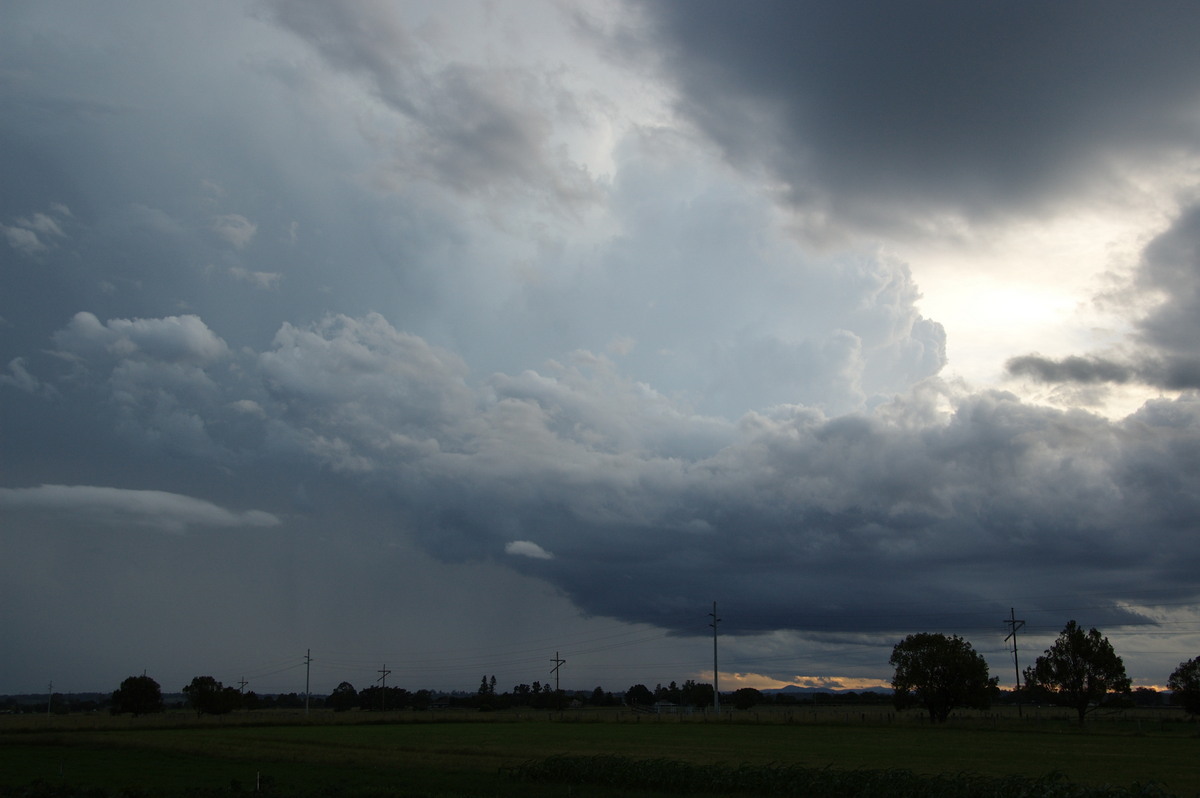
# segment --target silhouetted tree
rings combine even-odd
[[[956,635],[949,637],[942,634],[921,633],[908,636],[894,647],[889,663],[896,668],[892,682],[894,703],[898,710],[919,704],[927,710],[932,722],[944,722],[956,707],[987,708],[999,678],[989,678],[987,663],[981,655],[974,651],[970,643]]]
[[[413,709],[420,710],[427,710],[432,702],[434,697],[432,693],[427,689],[422,689],[411,695],[411,702]]]
[[[649,706],[653,704],[655,699],[653,694],[644,684],[638,684],[629,688],[625,694],[625,703],[631,706]]]
[[[676,682],[672,681],[667,688],[658,683],[654,692],[654,697],[656,701],[678,704],[682,702],[682,693]]]
[[[340,712],[352,709],[358,705],[359,698],[358,693],[350,682],[342,681],[329,696],[325,704],[330,707],[336,712]]]
[[[136,717],[142,714],[162,712],[164,707],[160,686],[153,678],[143,675],[127,677],[112,695],[111,713],[116,714],[131,713]]]
[[[1172,692],[1172,702],[1182,705],[1186,712],[1193,715],[1200,715],[1200,656],[1179,664],[1168,680],[1168,686]]]
[[[707,707],[713,705],[714,688],[712,684],[706,683],[698,683],[693,680],[686,680],[679,690],[680,700],[684,705],[695,707]]]
[[[304,695],[293,692],[285,694],[281,693],[274,696],[273,703],[273,707],[281,709],[300,709],[305,707],[305,699]],[[313,697],[309,703],[313,705],[319,705],[319,701]]]
[[[477,691],[475,703],[481,711],[488,711],[496,708],[496,700],[495,691],[496,679],[494,675],[489,679],[487,675],[483,675],[480,686]]]
[[[401,710],[411,705],[411,695],[406,689],[398,687],[388,687],[384,688],[378,685],[373,685],[358,692],[358,704],[360,708],[371,711],[386,710]]]
[[[196,710],[198,714],[227,714],[239,706],[241,702],[241,696],[237,690],[231,687],[226,687],[210,676],[199,676],[194,678],[190,684],[182,688],[183,693],[187,696],[189,705]]]
[[[1133,703],[1139,707],[1154,707],[1161,706],[1162,702],[1162,697],[1158,691],[1152,688],[1138,687],[1133,690],[1132,695]]]
[[[1073,707],[1077,711],[1079,724],[1083,725],[1087,713],[1119,696],[1127,696],[1130,692],[1131,684],[1122,660],[1115,652],[1109,641],[1094,627],[1086,633],[1071,619],[1054,644],[1024,673],[1026,685],[1036,691],[1042,691],[1052,703]]]
[[[747,687],[736,690],[732,696],[733,703],[736,708],[743,710],[749,709],[758,704],[764,703],[765,700],[763,695],[759,690]]]

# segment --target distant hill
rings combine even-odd
[[[808,687],[789,685],[782,688],[772,688],[759,690],[765,695],[783,694],[790,695],[810,695],[821,694],[842,695],[852,693],[860,694],[871,692],[889,696],[893,692],[891,688],[881,686],[855,690],[846,688]]]

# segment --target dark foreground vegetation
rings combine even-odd
[[[590,785],[627,790],[653,790],[668,794],[703,794],[773,796],[819,796],[831,798],[853,798],[871,796],[877,798],[1043,798],[1129,798],[1136,796],[1151,798],[1170,795],[1157,784],[1136,784],[1126,787],[1072,785],[1060,772],[1039,777],[1013,776],[996,777],[962,773],[922,775],[903,769],[844,769],[798,765],[702,765],[670,760],[642,760],[616,756],[573,757],[558,756],[527,763],[511,771],[515,777],[528,781],[575,785]]]
[[[235,796],[240,795],[375,797],[551,796],[641,798],[685,795],[876,796],[1059,797],[1200,796],[1197,725],[1178,709],[1130,709],[1079,728],[1070,710],[1035,708],[955,713],[947,723],[932,723],[919,711],[900,714],[883,705],[872,707],[813,707],[804,711],[730,710],[720,715],[654,715],[619,709],[553,712],[463,711],[431,712],[269,712],[208,716],[185,710],[138,717],[105,714],[0,718],[0,798],[110,798]]]
[[[489,795],[532,795],[534,783],[545,785],[561,794],[565,785],[569,795],[587,795],[592,789],[611,796],[698,795],[801,796],[811,798],[1171,798],[1170,794],[1154,783],[1122,787],[1074,785],[1059,772],[1036,778],[1020,776],[993,777],[970,774],[919,775],[907,770],[813,768],[794,765],[741,766],[701,765],[671,760],[640,760],[615,756],[581,757],[558,756],[530,762],[498,774]],[[159,793],[125,789],[116,791],[39,781],[17,788],[0,787],[2,798],[138,798]],[[255,793],[359,797],[460,795],[456,792],[433,792],[400,784],[389,787],[346,790],[333,784],[297,793],[281,793],[271,784],[255,783]],[[244,795],[246,789],[236,784],[229,787],[186,791],[186,795],[198,798]]]

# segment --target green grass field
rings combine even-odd
[[[1065,775],[1073,784],[1093,786],[1155,782],[1174,796],[1200,796],[1200,743],[1195,724],[1132,713],[1079,730],[1059,714],[1018,719],[1000,714],[968,716],[936,728],[920,723],[916,715],[895,716],[883,709],[864,712],[792,713],[734,713],[723,720],[642,716],[625,713],[421,713],[388,715],[384,724],[373,714],[242,715],[198,719],[189,713],[144,717],[71,716],[32,719],[0,718],[0,787],[10,791],[35,782],[151,795],[222,794],[259,789],[275,795],[567,795],[568,785],[514,780],[507,772],[520,764],[553,756],[594,757],[610,754],[622,760],[668,760],[693,766],[800,766],[850,771],[910,771],[921,776],[969,774],[991,777]],[[571,796],[604,795],[645,796],[672,793],[602,787],[582,778],[569,788]]]

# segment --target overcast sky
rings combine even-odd
[[[1137,684],[1155,685],[1200,650],[1200,22],[1196,2],[504,2],[232,1],[91,3],[21,0],[4,3],[0,58],[0,693],[109,690],[143,670],[173,691],[202,673],[261,692],[303,691],[307,650],[314,692],[371,684],[385,665],[399,687],[471,690],[493,673],[500,689],[548,678],[557,653],[564,686],[582,689],[712,679],[711,602],[718,601],[721,687],[885,684],[891,647],[909,632],[953,632],[971,640],[1006,686],[1016,679],[1003,622],[1015,609],[1024,668],[1071,618],[1107,633]]]

